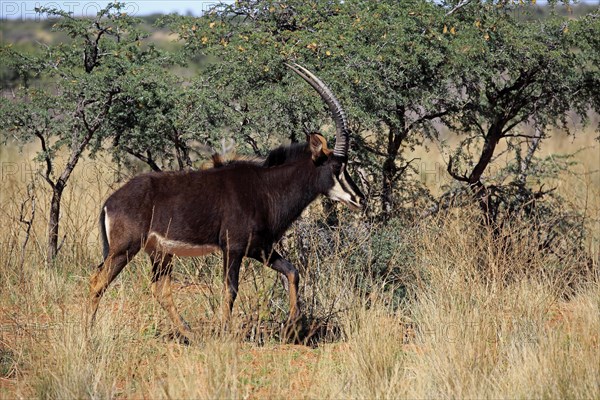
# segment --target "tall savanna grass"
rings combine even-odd
[[[3,176],[0,224],[3,228],[0,244],[0,398],[399,398],[600,398],[600,286],[597,231],[593,229],[599,218],[598,186],[591,174],[568,177],[560,188],[575,206],[584,207],[591,231],[586,250],[563,259],[540,249],[535,235],[524,234],[529,228],[526,221],[508,224],[500,234],[479,226],[475,210],[460,209],[410,225],[397,222],[392,230],[341,213],[341,229],[325,228],[319,207],[313,207],[286,237],[281,249],[301,269],[304,308],[313,321],[321,322],[309,347],[282,343],[276,326],[286,318],[287,297],[272,270],[255,263],[245,262],[232,332],[220,334],[221,269],[219,257],[177,260],[175,294],[178,307],[198,333],[198,341],[187,346],[170,339],[167,316],[151,297],[148,259],[140,254],[120,275],[102,300],[98,321],[92,331],[87,330],[85,314],[89,275],[101,258],[96,224],[98,209],[110,191],[117,187],[109,163],[91,162],[70,181],[63,204],[61,230],[64,240],[56,262],[45,260],[47,187],[35,174]],[[35,198],[35,216],[28,234],[26,221],[31,218],[32,198]]]

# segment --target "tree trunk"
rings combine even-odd
[[[382,167],[382,192],[381,196],[382,214],[383,220],[388,220],[392,215],[394,208],[394,196],[393,191],[397,175],[398,169],[396,162],[400,152],[400,148],[409,133],[405,128],[404,117],[404,108],[397,106],[397,115],[399,124],[395,123],[388,119],[383,119],[388,128],[388,136],[386,153],[386,157]]]
[[[478,161],[468,178],[468,181],[474,194],[478,200],[483,216],[484,225],[491,225],[495,220],[496,210],[490,208],[490,197],[489,189],[481,182],[481,178],[491,161],[498,143],[503,136],[503,124],[500,122],[495,122],[488,130],[482,152]]]
[[[50,264],[55,258],[58,252],[59,226],[60,208],[63,189],[64,188],[56,186],[53,190],[53,194],[51,199],[49,216],[48,227],[48,236],[47,259],[47,263]]]
[[[396,154],[388,154],[382,166],[382,192],[381,196],[382,216],[387,219],[389,217],[390,217],[394,207],[393,202],[393,197],[394,177],[396,173],[396,167],[395,162]]]

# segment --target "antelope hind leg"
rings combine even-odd
[[[109,255],[97,269],[90,279],[90,293],[88,301],[88,321],[87,325],[91,329],[95,322],[96,316],[100,301],[104,293],[110,284],[118,275],[126,265],[131,257],[133,257],[138,250],[134,249],[133,253],[125,251]]]

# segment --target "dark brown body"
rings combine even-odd
[[[142,238],[148,248],[153,242],[151,232],[173,241],[214,246],[224,251],[235,252],[251,251],[247,256],[259,259],[270,254],[272,244],[277,241],[289,226],[318,195],[324,193],[330,184],[330,176],[319,172],[308,155],[290,164],[267,168],[250,163],[234,163],[223,167],[200,171],[144,174],[134,178],[111,196],[105,203],[105,210],[113,224],[109,232],[118,234],[120,238],[127,236],[132,240]],[[118,221],[114,220],[112,213],[119,213]]]

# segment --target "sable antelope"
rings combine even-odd
[[[263,262],[287,278],[289,285],[290,312],[287,326],[296,322],[301,315],[298,303],[299,273],[293,265],[274,250],[273,246],[307,206],[321,194],[357,209],[364,207],[364,196],[352,180],[346,170],[349,141],[349,131],[345,114],[340,104],[331,91],[320,79],[298,64],[287,65],[316,90],[330,109],[336,126],[336,139],[333,151],[327,148],[326,140],[319,134],[309,134],[306,143],[281,147],[271,151],[263,163],[239,161],[202,171],[158,172],[143,174],[133,178],[109,197],[102,208],[99,221],[103,246],[103,262],[91,278],[90,315],[93,324],[101,297],[111,282],[142,248],[152,259],[152,293],[168,314],[179,334],[188,339],[192,338],[190,328],[177,311],[172,298],[170,282],[172,256],[202,256],[221,249],[224,260],[224,290],[223,317],[226,324],[229,319],[238,290],[239,269],[244,256]]]

